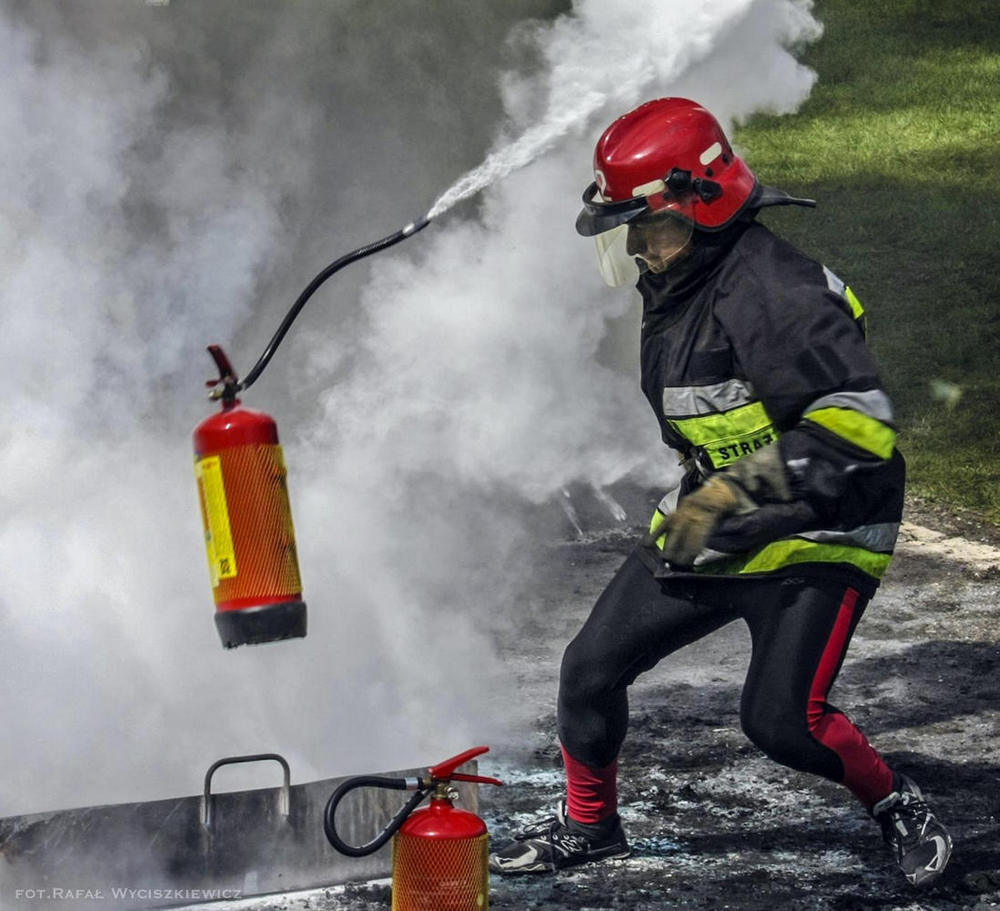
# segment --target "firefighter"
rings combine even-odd
[[[663,498],[646,536],[619,568],[562,658],[558,703],[558,727],[567,778],[567,796],[553,817],[493,853],[490,867],[499,874],[545,872],[630,853],[617,809],[617,755],[627,732],[627,687],[668,655],[739,618],[748,625],[753,648],[741,701],[741,724],[748,737],[775,762],[843,784],[874,818],[909,883],[923,885],[941,875],[951,854],[952,840],[911,779],[891,769],[856,726],[827,700],[854,630],[890,561],[902,513],[905,467],[895,442],[893,411],[864,338],[864,312],[857,296],[837,275],[777,237],[755,219],[762,207],[814,203],[761,185],[709,111],[688,99],[666,98],[644,104],[611,124],[596,145],[594,182],[586,189],[576,231],[596,238],[602,272],[610,285],[634,280],[642,298],[641,382],[667,445],[678,452],[684,474],[677,494]]]

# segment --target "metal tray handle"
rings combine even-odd
[[[225,765],[263,761],[275,761],[281,765],[283,772],[283,781],[279,798],[279,812],[287,819],[289,814],[290,792],[290,770],[288,762],[281,755],[274,753],[263,753],[241,756],[227,757],[218,760],[211,765],[205,774],[203,796],[203,812],[202,821],[204,828],[210,830],[212,826],[214,800],[211,791],[211,784],[212,778],[217,769]]]

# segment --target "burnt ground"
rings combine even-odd
[[[739,622],[681,651],[639,679],[631,691],[631,727],[621,758],[621,813],[635,853],[630,858],[544,877],[492,878],[490,904],[494,911],[634,909],[800,909],[814,911],[973,909],[1000,907],[1000,875],[993,883],[976,871],[1000,869],[1000,636],[995,619],[1000,580],[1000,535],[993,527],[913,501],[894,565],[862,622],[830,699],[857,722],[892,765],[914,778],[953,833],[956,851],[943,879],[924,891],[909,886],[894,866],[874,824],[845,789],[771,763],[742,735],[737,714],[750,640]],[[563,793],[561,760],[554,736],[554,705],[559,657],[596,597],[632,545],[638,529],[620,529],[576,536],[545,553],[547,585],[524,604],[520,636],[502,644],[511,672],[511,690],[520,692],[523,724],[482,759],[481,771],[505,779],[506,788],[481,788],[482,812],[495,843],[550,812]],[[387,881],[274,898],[254,908],[290,911],[381,911],[390,907]]]
[[[931,909],[1000,907],[1000,883],[985,883],[974,871],[1000,868],[1000,650],[995,607],[1000,589],[1000,552],[976,546],[975,541],[995,543],[994,528],[971,524],[968,516],[945,515],[914,501],[896,561],[861,624],[831,698],[857,722],[893,766],[918,781],[955,838],[954,858],[942,882],[921,893],[909,886],[893,864],[872,821],[841,787],[770,763],[741,733],[738,716],[740,691],[750,643],[742,624],[734,624],[676,654],[640,679],[632,689],[630,731],[620,759],[622,816],[636,853],[628,860],[540,879],[493,879],[493,908],[640,909],[689,908],[788,909]],[[561,650],[581,622],[586,609],[566,604],[555,586],[537,605],[535,629],[525,629],[524,642],[534,642],[531,655],[510,652],[526,693],[540,693],[531,746],[498,772],[514,787],[482,794],[492,837],[498,841],[562,795],[561,759],[552,738],[556,668]],[[611,534],[561,547],[566,587],[588,605],[630,547],[632,535]],[[945,536],[931,542],[950,541],[950,548],[932,547],[922,529],[930,527]]]

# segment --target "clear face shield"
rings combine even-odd
[[[694,228],[693,220],[671,209],[660,213],[641,216],[627,223],[595,236],[599,270],[606,284],[617,287],[635,283],[641,272],[649,271],[660,275],[688,253]]]
[[[622,225],[594,236],[599,270],[602,278],[609,287],[622,287],[634,283],[639,279],[640,271],[636,259],[628,254],[627,245],[628,225]]]
[[[594,237],[600,273],[608,286],[619,287],[636,282],[641,271],[664,272],[688,253],[694,229],[694,205],[696,197],[687,172],[679,172],[689,179],[683,182],[674,180],[675,171],[669,178],[635,188],[633,198],[619,202],[605,201],[594,183],[584,194],[584,208],[577,221],[577,232]]]

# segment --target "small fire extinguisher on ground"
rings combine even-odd
[[[220,346],[208,347],[220,371],[220,380],[211,381],[222,401],[222,410],[199,424],[194,432],[195,468],[207,553],[216,608],[215,622],[225,648],[306,636],[306,607],[302,595],[284,461],[275,422],[269,415],[243,408],[236,395],[237,383],[233,369]]]
[[[427,775],[416,779],[361,776],[347,780],[336,789],[326,806],[324,828],[329,842],[344,855],[359,857],[374,853],[392,837],[392,911],[485,911],[488,907],[489,883],[488,858],[488,832],[485,823],[474,813],[453,807],[457,792],[451,785],[455,781],[502,785],[496,778],[460,773],[455,770],[469,760],[488,751],[488,747],[480,745],[428,769]],[[364,787],[417,791],[378,836],[363,846],[345,844],[335,828],[336,807],[348,792]],[[429,795],[430,805],[415,809]]]

